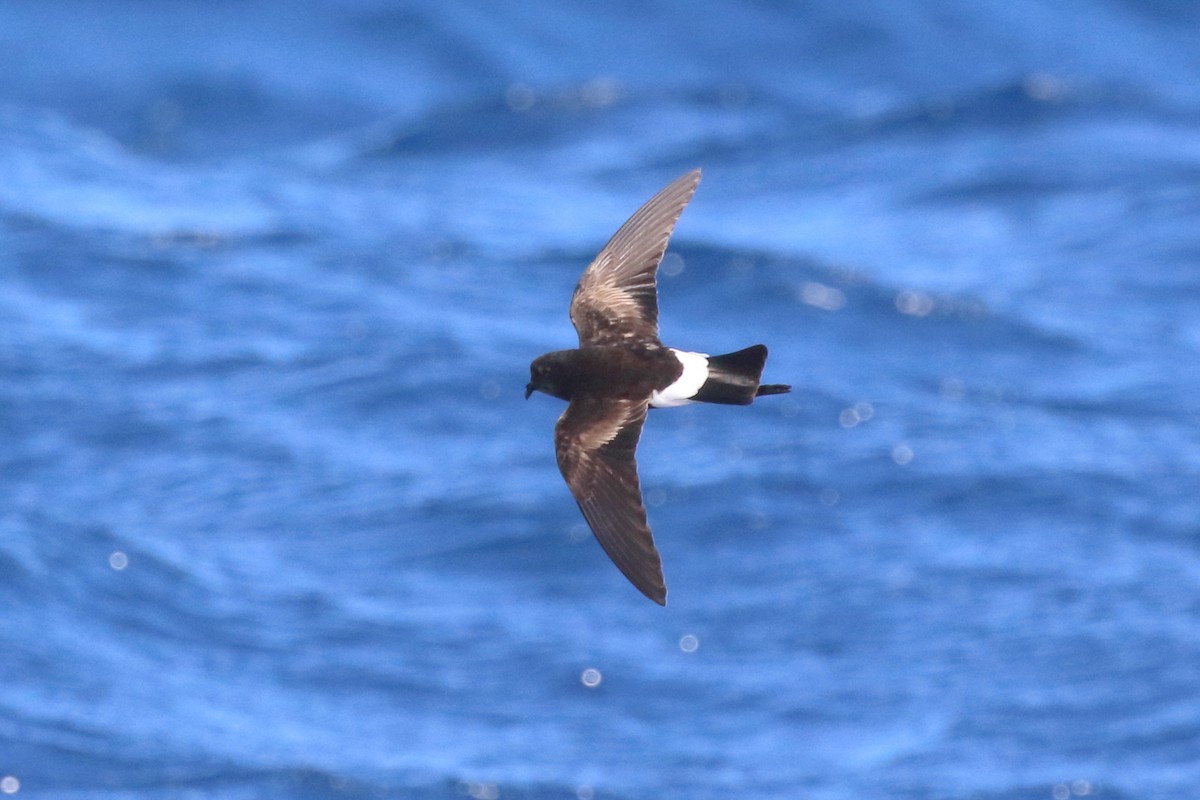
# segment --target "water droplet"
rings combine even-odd
[[[682,256],[674,252],[670,252],[665,255],[660,263],[659,270],[660,274],[670,277],[678,276],[685,268],[685,262]]]
[[[923,317],[931,313],[934,307],[934,301],[928,294],[911,290],[905,290],[898,293],[895,299],[896,308],[902,313],[913,316]]]
[[[108,563],[113,570],[120,571],[125,569],[129,563],[129,559],[126,553],[119,551],[115,551],[108,557]]]
[[[602,107],[611,105],[621,98],[622,90],[621,84],[614,79],[605,77],[598,77],[584,83],[579,90],[579,96],[582,103],[589,107]]]
[[[1066,92],[1066,85],[1060,78],[1044,73],[1034,73],[1026,78],[1023,84],[1024,91],[1031,99],[1047,102],[1052,102],[1061,100]]]
[[[9,795],[14,795],[20,791],[20,782],[15,776],[7,775],[0,779],[0,792]]]
[[[904,444],[899,444],[894,447],[891,454],[895,463],[902,466],[909,464],[912,460],[914,455],[912,449],[908,446]]]
[[[800,288],[799,299],[804,303],[824,310],[835,311],[844,307],[846,301],[845,294],[839,289],[816,282],[807,282]]]
[[[466,793],[474,800],[497,800],[500,796],[499,786],[496,783],[471,781],[466,784]]]
[[[589,688],[596,688],[602,681],[602,676],[599,670],[592,668],[587,668],[582,672],[581,679],[582,684]]]
[[[699,638],[692,634],[686,634],[680,638],[679,643],[680,650],[685,653],[695,653],[699,646]]]

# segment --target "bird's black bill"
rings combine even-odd
[[[534,386],[531,384],[527,384],[525,391],[525,398],[527,401],[534,391]]]

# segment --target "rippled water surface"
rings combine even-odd
[[[1200,790],[1200,54],[1200,15],[1190,5],[1154,2],[726,3],[601,7],[578,3],[394,4],[373,0],[288,4],[245,2],[0,4],[0,729],[0,793],[31,798],[971,798],[1188,798]],[[670,346],[720,353],[762,341],[772,348],[766,378],[795,388],[746,408],[696,406],[651,414],[638,456],[671,595],[664,610],[633,591],[593,541],[556,470],[551,434],[561,403],[521,397],[531,357],[574,344],[566,306],[579,272],[624,218],[671,178],[698,165],[706,177],[680,224],[660,278],[661,333]]]

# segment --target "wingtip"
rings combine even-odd
[[[696,167],[680,175],[668,184],[667,188],[678,186],[687,186],[693,194],[702,178],[702,168]]]
[[[665,606],[667,603],[667,589],[660,573],[656,581],[654,580],[638,579],[626,573],[626,577],[635,588],[646,597],[660,606]]]
[[[666,606],[667,602],[667,590],[664,582],[657,585],[645,586],[639,586],[635,585],[646,597],[660,606]]]

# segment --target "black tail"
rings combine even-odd
[[[748,405],[758,396],[784,393],[790,391],[790,385],[760,385],[760,379],[767,356],[767,348],[760,344],[733,353],[708,357],[708,377],[693,399],[702,402],[727,404]]]

